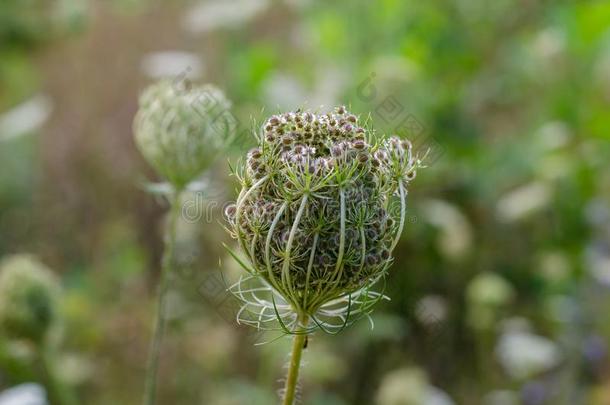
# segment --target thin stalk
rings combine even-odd
[[[169,281],[175,261],[174,255],[176,236],[176,227],[178,217],[181,211],[180,200],[181,191],[176,191],[171,202],[169,217],[164,240],[164,248],[162,264],[160,284],[158,288],[156,311],[153,336],[150,347],[147,367],[145,384],[144,405],[155,405],[156,399],[157,377],[160,353],[162,341],[166,325],[165,311],[167,291],[169,288]]]
[[[284,388],[284,396],[282,405],[293,405],[295,401],[296,389],[301,361],[302,354],[307,336],[305,332],[307,325],[307,315],[299,315],[297,321],[297,328],[296,333],[293,338],[293,343],[288,372]]]

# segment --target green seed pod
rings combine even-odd
[[[370,292],[370,286],[382,277],[392,262],[391,254],[402,231],[405,217],[406,187],[420,163],[411,153],[410,145],[394,137],[384,140],[376,139],[371,130],[360,127],[358,118],[343,107],[337,107],[333,113],[325,114],[298,111],[271,116],[262,127],[258,147],[249,154],[240,174],[242,189],[235,206],[227,210],[232,236],[237,239],[250,264],[249,269],[253,276],[260,279],[285,301],[285,306],[280,309],[312,319],[321,326],[323,316],[365,311],[352,308],[355,303],[366,305],[382,295]],[[341,310],[327,308],[338,300],[345,303]],[[276,315],[280,312],[274,303]],[[297,123],[307,123],[302,128]]]
[[[59,285],[50,269],[30,255],[14,255],[4,260],[0,265],[0,331],[10,338],[30,340],[39,344],[43,342],[48,332],[57,319],[57,310],[59,290]]]
[[[148,87],[141,96],[139,102],[140,107],[134,121],[135,140],[141,153],[150,164],[177,189],[182,189],[202,173],[228,144],[235,129],[235,119],[230,110],[231,104],[220,90],[211,85],[207,85],[185,89],[178,83],[167,81],[161,81]]]

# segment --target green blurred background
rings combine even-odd
[[[241,138],[208,176],[215,192],[190,196],[184,205],[191,210],[181,221],[178,248],[181,269],[171,291],[170,325],[164,344],[160,376],[160,404],[275,404],[290,339],[254,346],[278,336],[235,325],[238,307],[221,284],[240,272],[220,244],[229,240],[222,227],[222,207],[237,194],[228,167],[252,145],[251,129],[272,112],[303,107],[349,105],[354,113],[370,115],[378,131],[409,137],[421,153],[429,149],[428,166],[410,186],[408,222],[384,291],[392,300],[381,303],[373,314],[374,328],[364,319],[336,337],[318,333],[310,339],[302,381],[302,403],[320,405],[575,404],[610,405],[610,135],[610,1],[465,0],[420,2],[412,0],[350,1],[282,0],[183,1],[141,0],[1,0],[0,5],[0,256],[25,252],[35,254],[62,278],[58,368],[84,404],[138,404],[141,398],[162,242],[165,202],[145,192],[144,183],[155,178],[133,145],[131,126],[140,90],[159,77],[216,83],[233,102]],[[0,390],[37,380],[36,367],[26,344],[0,337]]]

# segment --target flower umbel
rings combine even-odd
[[[169,81],[161,81],[148,87],[141,96],[139,102],[140,107],[134,122],[135,139],[139,149],[148,162],[178,190],[185,187],[205,170],[219,153],[228,145],[235,128],[235,120],[230,111],[231,104],[225,97],[222,91],[212,85],[206,85],[189,88],[184,88],[183,84]]]
[[[42,345],[52,326],[56,323],[59,292],[60,287],[51,270],[32,256],[26,255],[15,255],[4,259],[0,266],[0,330],[11,338],[30,340],[38,345]]]
[[[240,314],[240,320],[260,326],[278,319],[285,331],[292,333],[303,319],[312,320],[311,331],[318,326],[328,331],[345,326],[352,315],[366,315],[372,305],[383,296],[371,290],[372,285],[382,278],[392,261],[392,252],[398,241],[405,221],[406,188],[422,164],[413,153],[410,143],[397,137],[379,140],[371,129],[361,126],[359,118],[342,107],[337,107],[332,113],[322,114],[298,111],[271,116],[265,123],[259,136],[258,146],[250,151],[238,175],[242,188],[235,205],[228,207],[226,212],[232,237],[236,238],[248,261],[242,265],[250,272],[250,277],[241,280],[233,289],[246,303]],[[248,284],[263,280],[262,287]],[[269,293],[269,298],[263,300],[260,293]]]

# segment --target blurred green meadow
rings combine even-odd
[[[141,402],[155,291],[159,275],[166,200],[147,192],[147,184],[158,180],[134,147],[132,125],[140,91],[159,78],[218,85],[232,102],[238,134],[228,155],[219,157],[205,179],[210,191],[185,197],[177,242],[179,270],[172,280],[168,327],[161,356],[159,404],[275,404],[291,340],[235,323],[239,304],[223,289],[242,272],[221,244],[232,242],[223,228],[223,208],[235,198],[237,184],[228,169],[256,143],[252,134],[268,115],[281,111],[343,104],[370,121],[378,132],[409,138],[418,152],[427,154],[427,166],[410,185],[406,228],[383,288],[387,297],[372,314],[336,336],[316,332],[305,351],[300,403],[316,405],[477,405],[610,404],[610,37],[610,1],[416,1],[218,0],[202,1],[122,0],[1,0],[0,5],[0,260],[27,252],[52,269],[61,284],[57,327],[51,332],[59,377],[82,404],[137,404]],[[28,343],[10,337],[0,328],[0,405],[31,403],[9,402],[8,389],[41,382],[39,362]]]

